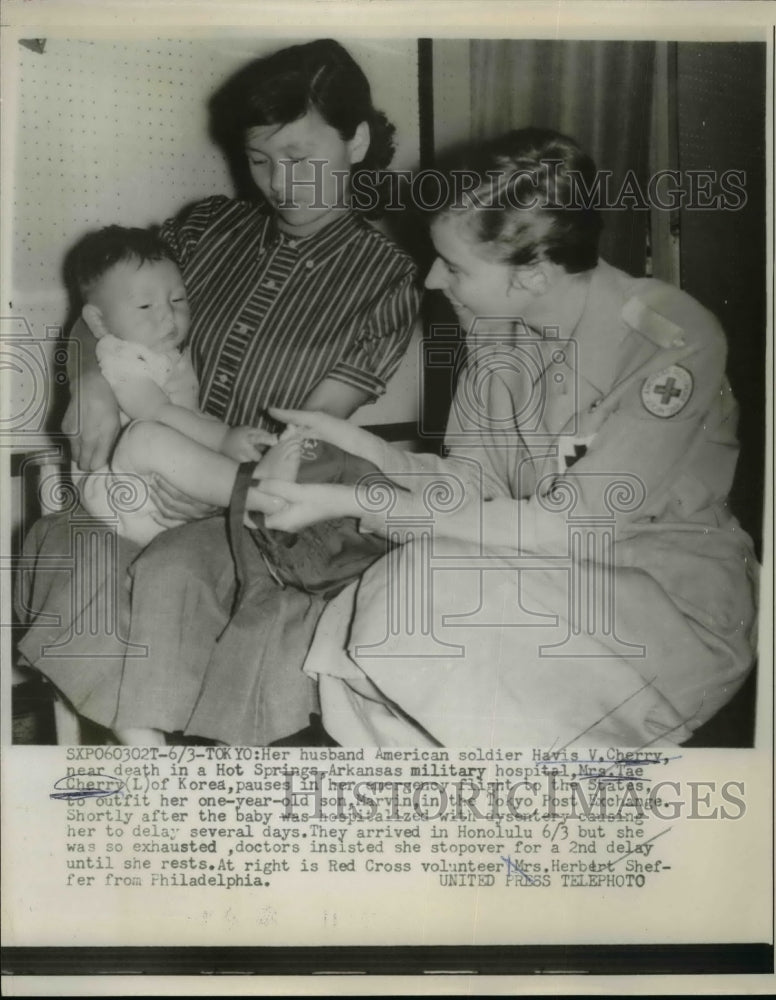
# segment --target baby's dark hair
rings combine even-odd
[[[518,266],[546,259],[563,266],[568,273],[578,273],[595,267],[598,259],[598,246],[603,222],[590,194],[595,190],[596,165],[573,139],[553,130],[530,127],[513,131],[487,143],[457,168],[472,175],[474,186],[469,185],[462,204],[454,205],[452,198],[442,210],[467,209],[467,220],[477,241],[488,246],[490,253],[502,262]]]
[[[211,128],[214,138],[232,154],[243,146],[246,131],[257,126],[287,124],[300,118],[313,109],[347,141],[353,138],[359,124],[366,121],[370,130],[369,148],[363,160],[352,167],[351,176],[359,172],[382,170],[388,166],[393,156],[395,127],[373,106],[370,85],[363,71],[342,45],[330,38],[289,47],[253,61],[239,70],[212,96],[210,103]]]
[[[114,266],[120,262],[135,261],[139,266],[147,262],[166,260],[175,261],[171,250],[160,238],[156,229],[129,228],[113,225],[86,235],[77,242],[68,254],[65,264],[65,275],[69,288],[85,300],[103,276]]]

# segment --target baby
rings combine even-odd
[[[144,546],[162,531],[145,477],[156,472],[181,491],[202,502],[221,507],[228,505],[240,462],[257,461],[255,476],[296,479],[301,453],[301,437],[290,430],[281,442],[267,432],[248,427],[231,428],[197,409],[198,384],[188,351],[182,349],[189,329],[189,308],[183,281],[169,249],[151,231],[112,226],[86,236],[69,256],[73,279],[83,300],[82,317],[97,338],[96,351],[101,371],[115,393],[124,426],[113,453],[110,467],[85,475],[73,469],[74,480],[80,489],[82,504],[93,516],[115,520],[120,534]],[[245,507],[250,511],[263,510],[259,489],[249,489]],[[262,459],[259,446],[275,443]]]
[[[256,545],[277,583],[315,592],[335,593],[386,551],[383,538],[361,536],[352,517],[317,525],[295,537],[264,530],[262,514],[278,511],[278,500],[260,492],[261,479],[356,483],[377,466],[324,443],[307,440],[292,426],[279,437],[248,427],[231,428],[197,409],[198,383],[188,352],[181,349],[189,329],[189,308],[181,275],[166,245],[150,231],[113,226],[84,237],[71,254],[72,277],[83,300],[82,317],[97,338],[96,352],[101,371],[115,393],[124,423],[108,468],[85,474],[73,469],[73,478],[80,488],[82,505],[94,516],[115,521],[120,534],[144,546],[163,530],[145,477],[156,473],[188,496],[216,507],[230,507],[231,533],[238,589],[233,613],[244,603],[244,545]],[[123,744],[164,745],[164,733],[138,724],[113,730]],[[239,530],[244,517],[251,532]],[[263,457],[258,447],[273,444]]]

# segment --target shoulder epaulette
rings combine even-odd
[[[643,288],[626,303],[622,312],[622,318],[631,327],[664,349],[681,348],[699,337],[706,338],[710,331],[715,331],[724,338],[721,328],[713,315],[693,298],[673,285],[657,280],[647,280]]]
[[[631,327],[661,347],[667,348],[684,346],[684,328],[666,315],[659,307],[669,305],[670,295],[662,296],[663,287],[670,290],[671,286],[654,283],[627,301],[622,311],[622,318]]]

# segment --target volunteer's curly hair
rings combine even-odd
[[[512,265],[526,265],[544,258],[561,265],[571,274],[594,268],[598,259],[598,246],[603,223],[595,203],[596,166],[591,157],[582,151],[574,139],[552,130],[528,127],[510,132],[481,146],[459,161],[456,169],[467,171],[474,177],[460,205],[449,202],[442,208],[442,212],[463,211],[475,239],[488,247],[495,258]]]

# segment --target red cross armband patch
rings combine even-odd
[[[641,389],[642,404],[649,413],[660,418],[669,418],[679,413],[689,401],[693,391],[693,377],[690,371],[680,365],[672,365],[646,378]]]

